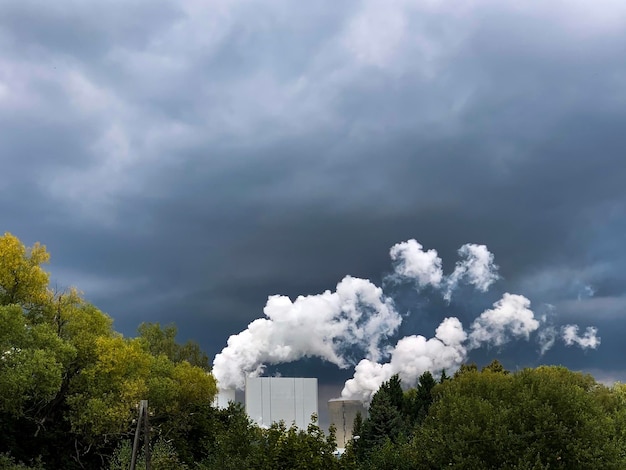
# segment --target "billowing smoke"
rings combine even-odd
[[[469,348],[474,349],[484,344],[488,345],[499,346],[509,342],[511,338],[522,338],[529,339],[530,334],[539,328],[539,323],[530,307],[530,300],[520,295],[505,293],[502,298],[494,304],[494,308],[484,312],[472,323],[469,338]]]
[[[498,267],[494,262],[494,256],[485,245],[469,244],[463,245],[458,251],[460,259],[457,263],[453,272],[448,276],[443,276],[442,261],[435,249],[424,251],[423,246],[414,239],[396,244],[390,250],[390,256],[394,263],[394,272],[396,277],[402,279],[412,279],[419,288],[429,286],[442,289],[444,298],[449,302],[453,292],[463,281],[473,286],[480,291],[485,292],[499,278]]]
[[[318,295],[300,296],[293,302],[286,296],[270,296],[264,309],[265,318],[255,320],[242,332],[229,338],[227,347],[214,358],[213,372],[221,388],[243,388],[246,376],[259,376],[267,365],[291,362],[306,357],[318,357],[345,369],[352,365],[345,357],[346,350],[357,348],[368,358],[378,361],[381,356],[380,345],[381,341],[394,334],[401,323],[401,316],[395,311],[392,300],[384,296],[382,290],[367,280],[347,276],[338,284],[335,292],[327,291]]]
[[[590,326],[580,337],[577,325],[568,325],[559,330],[547,321],[547,315],[537,319],[531,308],[530,300],[521,295],[506,293],[491,308],[484,311],[465,329],[458,318],[450,317],[443,320],[431,339],[421,335],[411,335],[398,340],[395,346],[389,348],[388,341],[398,330],[403,318],[395,309],[393,299],[368,280],[346,276],[337,286],[335,292],[327,291],[318,295],[300,296],[293,302],[286,296],[270,296],[264,309],[265,318],[256,319],[243,331],[229,338],[227,346],[215,358],[212,370],[221,388],[243,388],[246,376],[259,376],[267,366],[295,361],[307,357],[317,357],[343,368],[353,367],[352,355],[357,354],[364,358],[355,366],[354,377],[345,382],[342,397],[368,402],[384,381],[397,373],[406,385],[413,385],[425,370],[438,375],[442,370],[452,374],[466,359],[470,350],[481,347],[501,347],[509,341],[520,339],[528,340],[535,333],[542,355],[559,339],[569,346],[576,345],[584,349],[597,347],[600,343],[596,328]],[[454,291],[463,283],[485,293],[499,277],[493,254],[483,245],[465,244],[458,251],[459,259],[450,275],[444,275],[442,260],[434,249],[425,250],[415,239],[395,244],[390,250],[394,271],[392,280],[412,282],[418,290],[427,287],[437,289],[448,303]]]
[[[356,366],[354,377],[346,381],[342,394],[343,398],[358,399],[368,402],[384,381],[397,373],[404,384],[415,384],[420,375],[427,371],[438,375],[444,370],[449,372],[454,371],[465,361],[469,350],[483,346],[500,346],[515,338],[529,339],[530,334],[539,328],[540,324],[530,309],[530,301],[523,296],[506,293],[494,304],[494,308],[484,311],[472,324],[467,334],[460,321],[454,317],[444,319],[436,330],[434,338],[427,339],[422,336],[409,336],[401,339],[391,351],[389,363],[381,364],[365,359]]]
[[[542,325],[537,334],[537,341],[540,346],[540,354],[542,355],[553,347],[558,339],[568,346],[577,346],[583,349],[595,349],[601,344],[601,338],[597,335],[598,331],[596,327],[587,327],[583,334],[579,336],[579,326],[574,324],[565,325],[559,329],[552,322],[550,317],[554,315],[555,306],[547,304],[548,314],[544,315],[541,320]]]
[[[446,300],[450,301],[453,292],[461,281],[463,280],[472,285],[481,292],[486,292],[493,283],[500,278],[497,272],[498,267],[494,262],[494,255],[489,251],[485,245],[465,244],[457,251],[461,259],[457,264],[452,274],[448,277],[446,289],[444,296]]]
[[[597,328],[593,327],[588,327],[582,336],[578,335],[579,326],[575,325],[565,325],[562,330],[562,336],[563,340],[567,346],[577,345],[584,349],[590,348],[595,350],[600,344],[600,339],[597,335]]]
[[[395,264],[395,273],[399,276],[415,280],[419,286],[423,287],[429,285],[436,287],[441,285],[443,278],[442,261],[439,257],[436,250],[432,249],[423,252],[423,246],[414,239],[396,244],[390,250],[390,256]]]
[[[341,397],[352,399],[358,399],[364,402],[369,402],[382,383],[397,373],[405,384],[414,384],[420,375],[426,371],[440,373],[444,370],[454,371],[463,363],[467,356],[467,351],[463,344],[467,337],[460,321],[456,318],[446,318],[438,327],[434,338],[427,339],[420,335],[413,335],[400,339],[391,352],[391,357],[388,363],[382,364],[366,359],[361,360],[356,366],[354,377],[346,381]]]
[[[547,326],[538,332],[537,341],[540,347],[540,355],[542,356],[549,350],[553,347],[556,341],[557,337],[557,329],[552,326]]]

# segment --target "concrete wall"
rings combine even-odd
[[[361,401],[353,400],[335,399],[328,402],[329,413],[330,419],[330,423],[335,425],[336,429],[336,441],[338,449],[344,448],[352,437],[352,433],[354,421],[359,412],[364,420],[367,416],[367,410]]]
[[[246,413],[258,425],[268,427],[275,422],[284,421],[288,428],[294,422],[299,429],[307,429],[312,414],[318,414],[318,394],[317,379],[311,378],[260,377],[262,378],[250,378],[246,379],[245,396]]]

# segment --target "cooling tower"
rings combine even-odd
[[[260,378],[246,378],[245,395],[246,412],[251,419],[260,426],[267,427],[276,422],[284,421],[287,427],[294,424],[301,429],[306,429],[311,421],[311,414],[318,414],[318,394],[317,379],[309,378],[260,377]]]
[[[335,425],[336,429],[336,444],[339,449],[345,448],[347,443],[352,437],[352,433],[354,421],[359,412],[364,420],[367,416],[367,410],[361,401],[357,400],[334,399],[329,401],[328,404],[330,423]]]
[[[219,389],[217,394],[214,399],[213,404],[214,407],[221,409],[227,408],[230,401],[235,402],[235,389]]]

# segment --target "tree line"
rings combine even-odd
[[[428,371],[421,376],[416,387],[403,392],[399,378],[395,376],[382,386],[372,399],[367,419],[355,423],[355,437],[343,457],[343,468],[358,469],[511,469],[536,470],[559,469],[626,469],[626,386],[618,383],[610,387],[597,383],[592,376],[569,370],[561,366],[544,366],[524,369],[511,374],[497,360],[480,370],[474,365],[464,365],[450,378],[444,377],[437,383]]]
[[[152,469],[242,470],[320,469],[331,470],[392,469],[553,469],[626,468],[626,386],[618,384],[608,387],[596,382],[593,377],[556,366],[546,366],[509,373],[496,361],[480,370],[474,365],[465,365],[451,377],[423,374],[416,384],[402,384],[397,375],[382,385],[370,403],[368,416],[356,418],[352,439],[342,457],[337,455],[333,427],[326,434],[315,421],[304,431],[280,422],[264,430],[250,421],[241,405],[233,403],[223,411],[210,406],[217,389],[206,355],[195,342],[177,343],[175,327],[149,323],[140,324],[136,338],[124,337],[113,329],[111,318],[85,300],[75,288],[57,292],[49,286],[49,275],[42,267],[50,257],[43,245],[27,246],[9,233],[0,236],[0,445],[0,469],[128,469],[139,400],[147,399],[150,407]]]

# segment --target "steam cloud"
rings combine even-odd
[[[246,376],[259,376],[267,365],[290,362],[306,357],[318,357],[334,364],[341,368],[346,368],[352,365],[344,356],[345,350],[357,346],[369,359],[379,360],[381,356],[379,345],[382,340],[395,333],[401,322],[401,317],[394,309],[392,300],[384,296],[382,290],[367,280],[347,276],[338,284],[335,292],[327,291],[319,295],[301,296],[293,302],[286,296],[270,296],[264,310],[267,318],[254,320],[246,330],[229,338],[227,347],[214,358],[213,372],[222,388],[243,388]]]
[[[535,319],[534,314],[530,309],[530,300],[520,295],[505,293],[501,300],[494,304],[494,308],[484,312],[472,323],[469,338],[471,349],[479,347],[483,344],[487,344],[495,346],[500,346],[506,343],[513,337],[517,338],[522,337],[528,339],[531,333],[539,329],[539,321]]]
[[[486,292],[493,283],[499,279],[498,268],[494,263],[494,255],[489,251],[485,245],[465,244],[457,252],[462,259],[457,264],[453,273],[449,276],[446,291],[444,295],[445,299],[450,301],[452,293],[462,279],[466,279],[468,283],[474,286],[482,292]]]
[[[395,263],[395,271],[397,275],[404,277],[414,279],[421,287],[431,285],[438,288],[441,284],[443,279],[442,260],[434,249],[423,251],[423,246],[413,239],[396,244],[390,250],[390,257]]]
[[[286,296],[270,296],[264,309],[265,318],[254,320],[243,332],[230,336],[226,347],[214,358],[213,371],[220,388],[244,388],[245,377],[262,375],[266,366],[294,361],[307,357],[318,357],[343,369],[354,365],[348,353],[358,352],[363,358],[355,367],[354,377],[345,382],[342,397],[369,402],[382,383],[397,373],[406,385],[414,384],[420,375],[426,371],[438,374],[443,370],[454,372],[467,358],[469,350],[481,347],[500,347],[512,340],[529,338],[535,332],[543,355],[559,338],[568,346],[576,345],[584,349],[597,348],[600,343],[596,328],[590,326],[580,337],[578,325],[565,325],[559,332],[554,326],[546,324],[546,316],[539,319],[532,313],[530,300],[521,295],[507,293],[475,319],[466,331],[458,318],[450,317],[443,320],[431,339],[421,335],[412,335],[402,338],[392,347],[387,346],[387,340],[396,333],[403,319],[395,309],[393,299],[368,280],[347,276],[338,283],[334,292],[328,291],[318,295],[300,296],[293,302]],[[393,245],[389,252],[394,268],[393,278],[414,283],[417,289],[429,287],[439,291],[448,303],[461,282],[485,293],[499,278],[493,255],[484,245],[465,244],[458,251],[459,259],[452,273],[444,275],[441,259],[435,249],[426,250],[415,239]]]
[[[342,394],[343,398],[358,399],[368,403],[382,383],[397,373],[405,384],[414,384],[422,373],[429,371],[439,375],[443,370],[454,371],[466,360],[468,350],[486,345],[499,346],[504,344],[512,338],[529,338],[530,334],[538,329],[540,324],[530,309],[530,301],[522,296],[505,293],[503,297],[494,304],[492,309],[486,310],[472,323],[469,335],[465,332],[460,321],[454,317],[444,319],[436,330],[434,338],[427,339],[422,336],[411,336],[401,339],[391,353],[390,361],[384,365],[365,359],[356,366],[354,377],[346,381]]]
[[[413,384],[424,371],[440,372],[444,370],[456,370],[463,362],[468,354],[463,344],[467,337],[460,321],[455,317],[444,319],[437,329],[434,338],[427,339],[420,335],[413,335],[400,339],[391,352],[391,358],[388,363],[380,364],[367,359],[361,360],[355,369],[354,377],[346,381],[341,397],[352,399],[358,399],[364,402],[369,402],[382,383],[390,379],[394,374],[398,374],[404,383]]]
[[[482,292],[486,292],[491,285],[499,279],[498,267],[494,262],[494,256],[485,245],[469,244],[464,245],[457,251],[461,259],[457,263],[453,272],[447,277],[443,275],[442,261],[435,249],[424,251],[423,246],[414,239],[396,244],[390,250],[390,256],[394,264],[394,271],[397,278],[404,279],[411,279],[420,287],[430,286],[443,289],[443,296],[449,302],[453,292],[463,280]]]
[[[557,328],[549,326],[541,330],[538,334],[537,340],[540,346],[540,355],[544,355],[547,351],[553,347],[556,341],[557,337]]]
[[[600,345],[600,339],[597,335],[597,328],[593,327],[588,327],[582,337],[578,335],[579,326],[575,325],[566,325],[562,330],[562,337],[566,345],[569,346],[576,344],[584,349],[588,348],[595,349]]]

